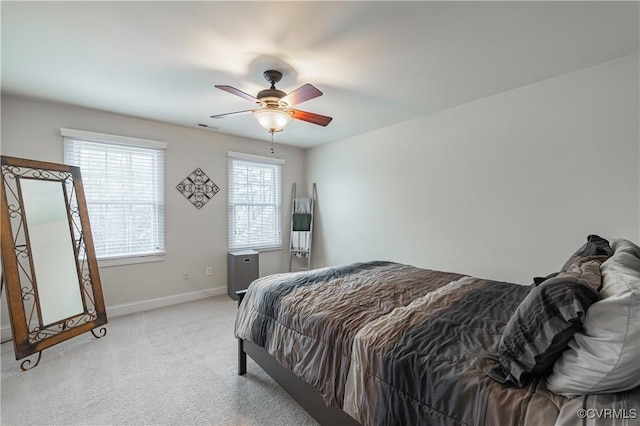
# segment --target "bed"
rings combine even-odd
[[[246,355],[250,356],[322,424],[401,425],[546,425],[621,424],[640,424],[640,263],[640,248],[628,240],[607,240],[591,235],[557,272],[535,279],[531,285],[519,285],[384,261],[364,262],[293,273],[271,275],[254,281],[240,300],[235,329],[239,351],[239,374],[246,373]]]

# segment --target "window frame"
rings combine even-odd
[[[283,195],[283,180],[285,159],[261,156],[231,151],[228,151],[228,163],[227,202],[227,247],[228,251],[254,250],[259,251],[282,250],[284,246],[283,237],[284,230],[283,225],[284,212],[283,208],[284,204]],[[232,199],[235,192],[231,187],[233,183],[232,174],[232,161],[239,161],[253,163],[257,165],[276,166],[279,174],[276,184],[280,186],[274,189],[278,199],[276,206],[277,229],[275,230],[277,235],[272,242],[267,244],[263,243],[253,243],[241,245],[232,245],[232,234],[235,228],[235,224],[233,212],[234,205]]]
[[[60,131],[63,138],[63,156],[65,163],[69,163],[68,154],[68,141],[72,140],[75,141],[95,143],[135,148],[142,148],[159,150],[163,151],[162,164],[162,177],[159,183],[163,186],[158,191],[162,196],[162,213],[159,225],[160,229],[158,231],[162,240],[161,248],[155,252],[149,253],[135,253],[116,256],[102,257],[97,259],[100,267],[105,267],[163,261],[166,259],[167,250],[166,245],[167,238],[166,227],[166,155],[167,143],[158,141],[79,130],[65,128],[61,128]],[[87,180],[84,176],[82,180]]]

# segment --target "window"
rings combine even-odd
[[[164,158],[166,143],[69,129],[60,129],[64,139],[64,158],[66,163],[80,167],[96,254],[99,260],[126,259],[115,264],[155,260],[152,256],[161,256],[166,253],[165,246]]]
[[[284,160],[238,153],[229,152],[228,165],[228,249],[266,249],[282,247],[282,167]]]

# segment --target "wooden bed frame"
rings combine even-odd
[[[289,370],[283,367],[263,348],[248,340],[238,339],[238,375],[245,375],[247,370],[247,354],[317,421],[322,425],[356,426],[361,424],[339,408],[326,406],[319,392],[312,386],[301,379]],[[239,306],[246,293],[246,290],[236,291]]]

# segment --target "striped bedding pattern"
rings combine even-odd
[[[575,407],[567,402],[574,401],[547,391],[543,377],[536,378],[523,387],[494,380],[486,374],[499,365],[498,346],[504,329],[510,318],[532,287],[475,278],[459,274],[429,270],[391,262],[378,261],[352,264],[303,272],[267,276],[252,283],[240,307],[236,322],[236,337],[251,341],[265,348],[280,364],[317,389],[327,405],[338,406],[364,425],[527,425],[582,424]],[[627,396],[618,394],[618,400],[627,401]]]

